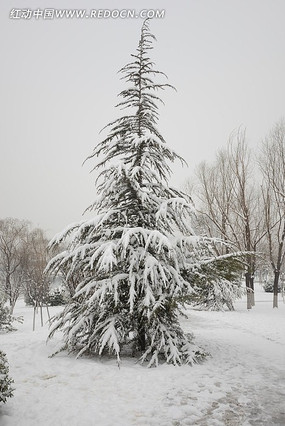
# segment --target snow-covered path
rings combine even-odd
[[[103,362],[87,358],[77,360],[63,353],[53,358],[47,358],[60,344],[59,337],[46,345],[47,327],[37,328],[35,332],[31,332],[32,310],[19,303],[16,314],[24,314],[25,324],[18,326],[18,331],[0,336],[0,347],[7,353],[11,375],[15,381],[15,396],[0,408],[0,426],[7,426],[101,426],[157,425],[161,426],[198,425],[203,426],[234,425],[285,425],[285,305],[280,301],[279,310],[273,310],[270,302],[272,295],[260,293],[261,300],[257,300],[256,306],[250,313],[246,310],[244,301],[237,303],[235,312],[211,312],[189,311],[189,320],[183,320],[183,327],[195,332],[196,343],[210,352],[211,356],[201,365],[177,367],[163,365],[158,368],[150,369],[135,364],[132,359],[124,360],[120,370],[112,359]]]
[[[285,341],[284,306],[282,306],[283,316],[277,311],[268,312],[257,303],[255,312],[211,313],[211,320],[209,317],[209,313],[201,312],[195,314],[192,323],[192,327],[197,335],[196,342],[204,347],[211,353],[212,357],[204,366],[204,373],[208,377],[199,377],[202,394],[197,390],[201,404],[205,403],[204,416],[196,419],[196,425],[285,425]],[[209,394],[205,399],[203,393],[206,388]],[[211,328],[207,327],[207,322],[211,321]],[[272,309],[271,305],[266,307]]]

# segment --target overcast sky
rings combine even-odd
[[[99,130],[121,113],[113,107],[117,102],[116,96],[123,87],[116,72],[128,62],[137,45],[142,19],[60,19],[46,20],[33,18],[29,20],[9,18],[11,9],[65,8],[108,9],[153,9],[166,10],[164,19],[152,19],[151,30],[158,37],[151,55],[159,69],[165,72],[177,90],[162,94],[166,105],[161,108],[159,128],[169,145],[185,158],[189,165],[189,169],[181,169],[179,165],[173,167],[173,185],[180,187],[201,160],[212,160],[217,149],[225,144],[231,132],[241,125],[246,126],[249,144],[253,147],[257,146],[275,122],[285,115],[285,0],[186,0],[175,2],[170,0],[136,1],[117,1],[61,0],[4,0],[0,4],[1,67],[0,126],[1,144],[0,187],[1,218],[12,217],[29,220],[46,230],[51,237],[71,222],[81,220],[83,211],[92,203],[96,195],[93,175],[89,173],[94,163],[81,164],[100,140]]]

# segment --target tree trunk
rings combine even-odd
[[[143,317],[142,317],[139,322],[138,331],[138,339],[139,351],[140,349],[143,353],[145,351],[146,347],[146,342],[145,327],[143,321]]]
[[[254,276],[251,274],[249,278],[250,282],[251,294],[251,305],[254,306],[255,306],[255,300],[254,285]]]
[[[49,322],[51,318],[50,315],[49,308],[48,307],[48,303],[46,303],[46,308]]]
[[[38,304],[40,305],[40,309],[41,323],[41,327],[43,327],[43,316],[42,303]]]
[[[6,276],[5,287],[5,291],[7,298],[9,302],[10,309],[10,313],[13,314],[13,308],[14,310],[13,301],[12,288],[10,278],[10,274]]]
[[[274,272],[274,276],[273,293],[273,308],[278,308],[278,286],[280,274],[280,272],[279,270],[275,270]]]
[[[246,288],[247,296],[247,310],[252,309],[252,292],[250,278],[250,273],[248,272],[246,272],[245,275]]]
[[[13,315],[14,310],[16,302],[12,300],[10,300],[10,314]]]
[[[36,312],[36,304],[34,305],[33,318],[33,331],[35,331],[35,326]]]

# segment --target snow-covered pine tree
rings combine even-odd
[[[176,244],[175,233],[191,235],[190,218],[193,207],[190,200],[183,193],[169,187],[168,182],[171,171],[167,162],[182,158],[169,148],[156,127],[158,119],[158,91],[170,85],[153,82],[158,77],[166,77],[162,72],[156,71],[149,55],[154,37],[149,30],[149,19],[142,24],[141,35],[136,53],[132,57],[132,61],[122,68],[121,72],[128,86],[119,96],[123,99],[117,106],[129,111],[129,115],[124,115],[108,125],[109,135],[96,146],[90,158],[103,157],[95,168],[103,168],[96,182],[98,196],[89,210],[96,212],[93,218],[68,227],[64,232],[54,238],[52,245],[60,244],[68,236],[71,240],[68,249],[54,258],[50,263],[48,269],[53,271],[68,267],[70,276],[75,274],[78,281],[76,292],[71,301],[55,319],[50,334],[50,338],[59,329],[63,329],[66,346],[70,351],[77,351],[78,356],[86,352],[102,355],[107,352],[115,353],[119,363],[122,350],[132,347],[132,354],[140,354],[142,362],[147,361],[149,366],[158,365],[160,358],[176,365],[198,361],[204,354],[189,340],[180,327],[178,316],[179,312],[177,300],[190,291],[190,284],[182,276],[181,264],[184,257],[181,246]]]

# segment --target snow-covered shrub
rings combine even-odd
[[[10,309],[6,306],[4,306],[4,302],[3,300],[1,301],[0,299],[0,332],[3,331],[7,332],[12,331],[16,330],[15,329],[12,324],[15,319],[12,315],[11,316]]]
[[[56,306],[65,305],[67,302],[67,298],[66,291],[64,288],[60,287],[50,291],[49,293],[47,302],[49,306]]]
[[[263,286],[265,292],[273,293],[274,289],[274,285],[273,281],[267,281],[269,282],[265,282]],[[282,292],[281,291],[281,287],[279,283],[278,288],[278,293]]]
[[[167,146],[164,139],[156,127],[158,116],[158,90],[167,88],[168,84],[155,83],[152,78],[163,77],[163,73],[157,71],[149,57],[154,37],[149,31],[149,20],[143,24],[137,52],[132,56],[133,61],[120,70],[129,87],[120,93],[122,109],[132,110],[108,125],[109,132],[106,138],[96,146],[90,158],[102,157],[95,167],[104,167],[97,180],[97,198],[89,210],[94,212],[94,218],[70,226],[53,240],[51,248],[69,240],[65,250],[53,258],[48,267],[49,273],[67,271],[67,279],[74,276],[77,287],[74,295],[63,311],[53,321],[50,338],[58,328],[63,330],[66,346],[80,355],[86,352],[101,355],[114,352],[119,363],[122,351],[132,345],[132,351],[150,366],[157,365],[160,359],[175,364],[198,362],[203,356],[203,351],[195,346],[181,328],[179,322],[179,298],[191,292],[191,284],[183,276],[185,253],[174,237],[176,233],[187,236],[192,235],[191,220],[193,209],[191,199],[181,192],[170,187],[168,183],[170,172],[168,161],[184,160]]]
[[[9,367],[7,359],[5,353],[0,350],[0,404],[1,402],[5,403],[7,399],[8,398],[13,396],[13,390],[11,386],[12,385],[13,381],[9,376]]]

